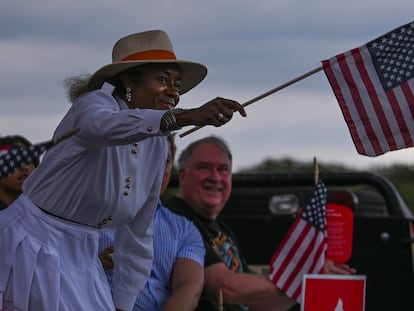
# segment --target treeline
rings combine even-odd
[[[409,208],[414,212],[414,165],[390,165],[392,166],[374,167],[370,168],[369,172],[381,175],[391,181],[400,193]],[[240,173],[265,172],[308,172],[313,171],[313,162],[302,162],[289,158],[285,158],[281,159],[266,159],[257,165],[237,171]],[[332,164],[328,164],[319,164],[319,170],[322,172],[350,172],[361,171],[342,165]]]

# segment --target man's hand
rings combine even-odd
[[[325,261],[324,268],[324,272],[327,274],[338,274],[347,275],[354,274],[356,273],[356,269],[350,267],[346,264],[337,264],[332,261],[333,260],[327,259]]]
[[[114,268],[114,263],[112,259],[112,256],[114,252],[114,250],[113,246],[111,246],[106,248],[99,254],[99,258],[104,269],[104,271],[110,270]]]

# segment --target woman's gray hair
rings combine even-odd
[[[121,73],[120,73],[113,77],[98,79],[91,80],[92,74],[82,74],[74,76],[69,77],[64,80],[64,86],[66,90],[67,95],[69,99],[72,103],[79,97],[84,94],[88,92],[100,89],[105,82],[112,84],[115,88],[113,94],[115,95],[122,96],[125,92],[119,77]],[[146,65],[139,65],[141,66],[136,66],[122,72],[129,75],[134,83],[138,83],[141,78],[142,72],[142,68]]]
[[[90,74],[81,74],[81,75],[69,77],[64,80],[64,86],[66,90],[67,95],[70,101],[73,102],[80,96],[83,94],[93,90],[95,88],[89,87],[89,83],[91,76]]]
[[[232,166],[232,154],[228,145],[224,140],[216,136],[209,136],[195,141],[189,144],[181,153],[178,159],[178,167],[179,169],[183,169],[187,168],[191,158],[194,149],[201,144],[206,143],[211,143],[218,147],[226,153],[228,157],[230,162],[230,166]]]

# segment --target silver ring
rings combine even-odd
[[[217,118],[220,122],[221,121],[225,118],[223,114],[221,113],[220,112],[217,116]]]

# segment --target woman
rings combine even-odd
[[[3,310],[115,310],[131,310],[137,294],[144,286],[150,272],[153,259],[152,240],[152,221],[159,195],[167,154],[166,134],[187,125],[209,125],[220,126],[229,121],[236,110],[245,117],[244,108],[235,101],[217,98],[195,109],[175,110],[180,95],[188,91],[202,81],[208,71],[200,64],[176,59],[167,33],[155,30],[130,35],[120,39],[114,46],[112,52],[113,62],[96,71],[90,78],[76,78],[68,81],[68,92],[73,104],[54,132],[55,137],[74,129],[79,129],[76,133],[49,150],[38,167],[24,183],[22,195],[2,213],[0,220],[0,292],[3,296]],[[98,259],[98,241],[100,228],[116,229],[112,299],[105,275]]]

